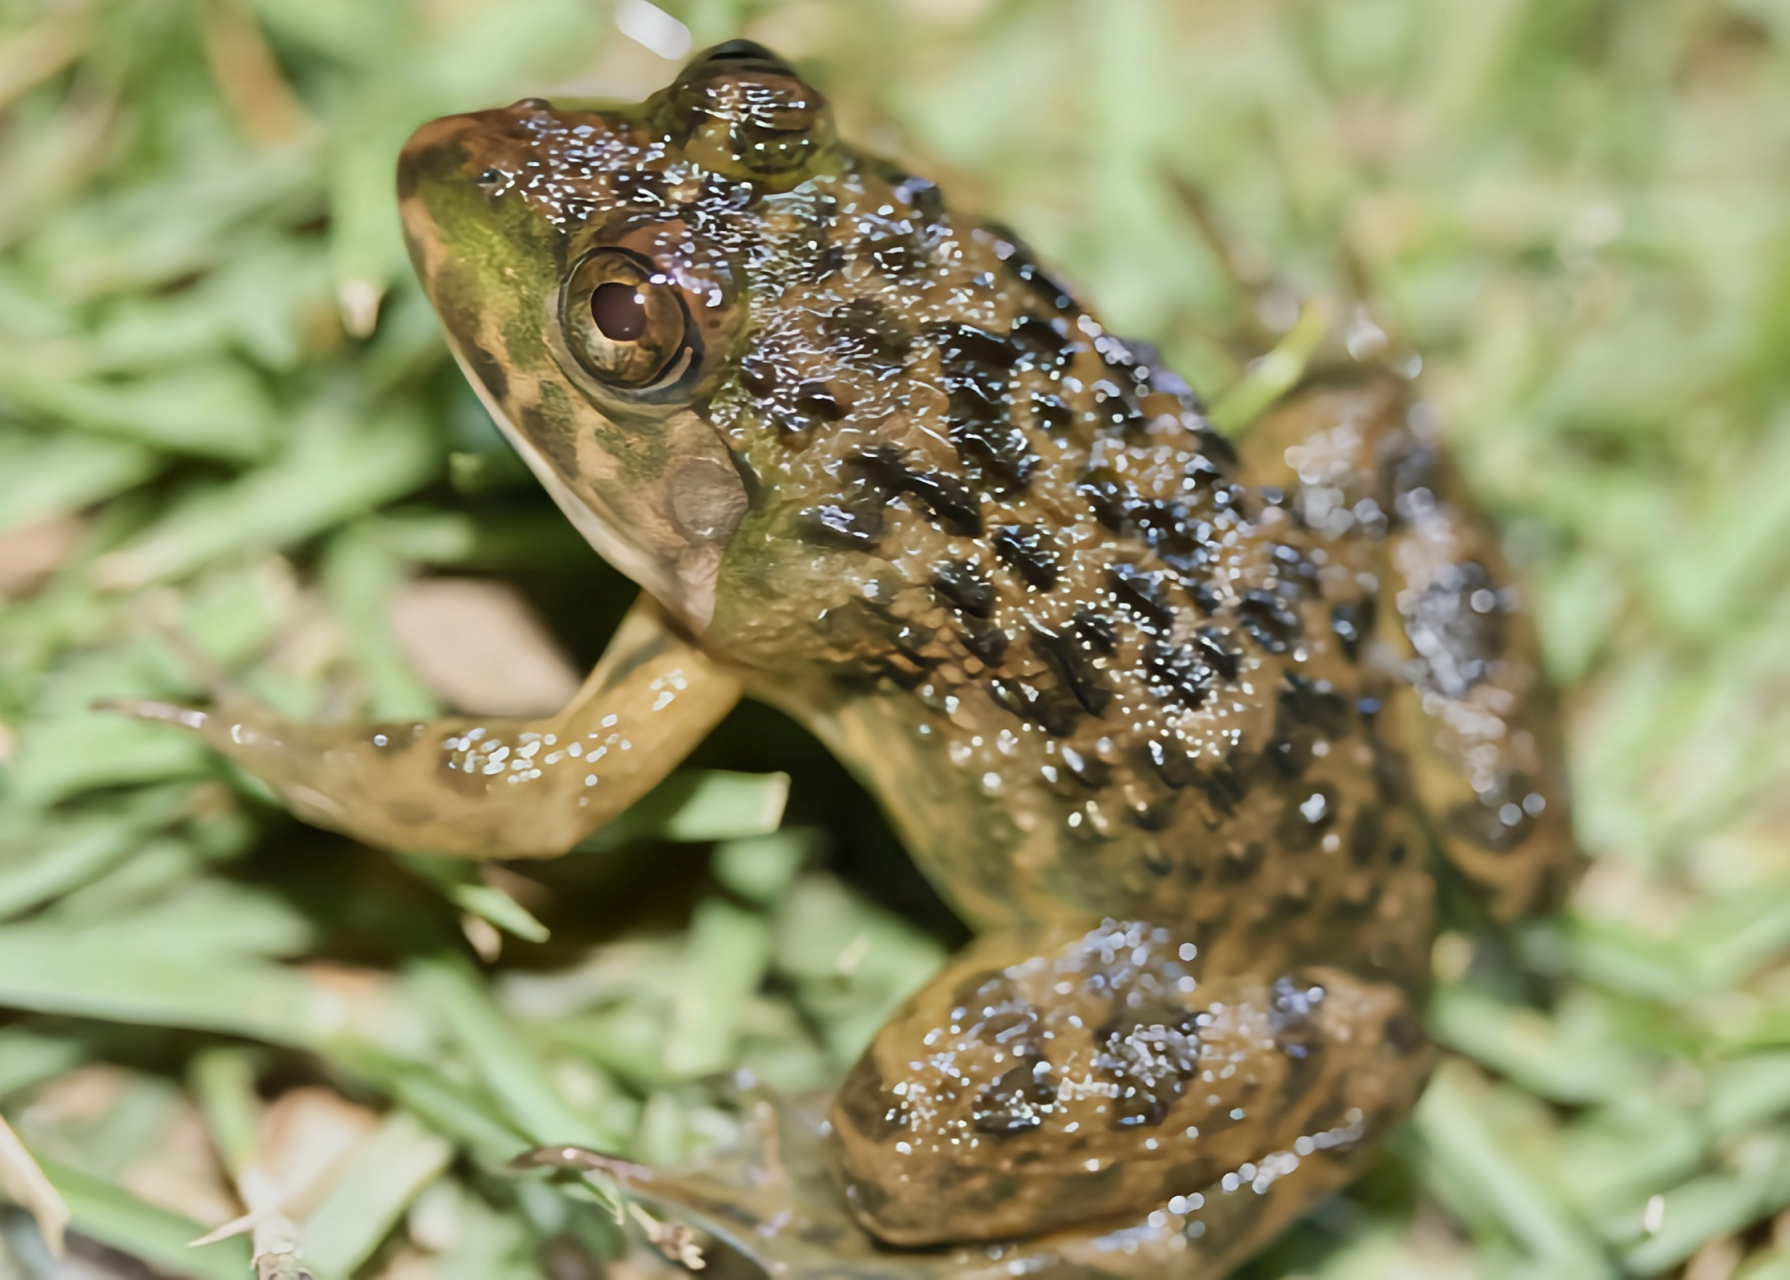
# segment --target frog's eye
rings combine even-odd
[[[690,64],[667,92],[673,120],[672,132],[682,142],[687,157],[718,173],[771,190],[788,190],[803,179],[809,160],[831,140],[831,125],[825,99],[769,50],[747,41],[733,41],[706,52]]]
[[[561,323],[569,350],[586,371],[605,384],[628,391],[658,391],[677,384],[700,363],[701,345],[678,285],[654,271],[650,264],[625,249],[605,248],[586,254],[569,273],[561,298]]]

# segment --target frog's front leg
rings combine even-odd
[[[140,701],[120,709],[184,725],[272,787],[299,817],[378,846],[463,856],[553,856],[564,852],[659,782],[739,700],[740,682],[668,626],[657,605],[644,594],[626,616],[601,660],[572,703],[555,716],[540,720],[457,718],[391,724],[291,725],[261,714],[226,714]]]
[[[1036,1246],[1055,1258],[1095,1250],[1123,1223],[1158,1235],[1171,1218],[1182,1222],[1181,1244],[1161,1246],[1188,1264],[1141,1274],[1216,1275],[1353,1173],[1354,1158],[1409,1109],[1432,1063],[1431,1050],[1404,991],[1320,964],[1259,973],[1206,973],[1195,946],[1172,927],[1109,920],[1092,927],[982,938],[918,994],[880,1034],[842,1087],[830,1114],[837,1179],[859,1225],[887,1244],[915,1246],[951,1241],[1012,1240],[1081,1227]]]

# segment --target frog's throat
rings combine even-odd
[[[715,580],[713,572],[693,580],[668,570],[660,560],[626,540],[610,515],[599,511],[570,487],[538,449],[512,422],[455,342],[448,344],[465,378],[499,429],[577,530],[603,559],[677,614],[699,633],[707,627],[715,608]]]

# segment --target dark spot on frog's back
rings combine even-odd
[[[959,635],[964,647],[987,666],[998,666],[1007,652],[1011,640],[1006,632],[992,622],[971,616],[964,619]]]
[[[1145,753],[1152,767],[1164,783],[1175,790],[1182,789],[1199,781],[1199,771],[1195,759],[1172,741],[1167,739],[1153,739],[1145,746]]]
[[[1071,628],[1055,631],[1035,623],[1032,632],[1034,648],[1056,672],[1079,703],[1092,715],[1102,715],[1111,701],[1112,691],[1093,651],[1098,647],[1081,629]]]
[[[883,367],[900,367],[905,361],[913,342],[913,334],[875,298],[859,297],[842,304],[823,318],[820,325],[822,333],[847,361]]]
[[[890,228],[864,238],[863,248],[878,271],[893,280],[900,280],[913,274],[922,263],[923,257],[913,232]]]
[[[1029,585],[1040,590],[1048,590],[1055,586],[1058,576],[1058,555],[1047,535],[1034,526],[1004,526],[994,531],[993,546],[998,557],[1017,572]]]
[[[1080,752],[1069,746],[1064,746],[1060,754],[1067,772],[1076,783],[1090,790],[1098,791],[1104,789],[1112,779],[1112,768],[1099,758]]]
[[[1029,401],[1035,423],[1041,429],[1047,431],[1059,431],[1069,426],[1074,421],[1075,413],[1065,401],[1058,396],[1032,391]]]
[[[1526,780],[1513,776],[1503,780],[1479,799],[1462,802],[1448,811],[1445,823],[1448,833],[1493,853],[1507,854],[1520,847],[1537,825],[1537,818],[1519,802],[1531,789]]]
[[[1236,610],[1245,627],[1261,646],[1269,652],[1277,655],[1288,653],[1301,634],[1299,616],[1275,593],[1253,589],[1246,594]]]
[[[1239,675],[1241,654],[1232,646],[1230,634],[1221,628],[1213,626],[1204,626],[1195,633],[1194,643],[1203,657],[1224,681],[1234,681]]]
[[[1031,288],[1045,305],[1054,310],[1068,310],[1074,306],[1074,301],[1067,288],[1040,267],[1031,251],[1017,235],[1006,228],[990,223],[989,230],[997,236],[995,252],[1013,275]]]
[[[925,178],[891,172],[889,176],[897,200],[914,211],[923,225],[930,226],[942,218],[944,211],[943,195],[937,185]]]
[[[811,544],[849,550],[868,550],[875,546],[883,531],[883,516],[879,507],[860,505],[823,504],[802,510],[798,517],[798,531],[802,539]]]
[[[1373,630],[1376,610],[1374,597],[1368,595],[1358,600],[1340,602],[1332,607],[1332,628],[1337,636],[1346,657],[1353,661],[1358,659],[1361,646]]]
[[[1239,848],[1227,849],[1219,858],[1217,866],[1217,878],[1220,884],[1237,884],[1248,880],[1254,876],[1264,864],[1267,854],[1266,846],[1261,841],[1253,841]]]
[[[798,411],[807,417],[828,422],[837,422],[846,415],[846,407],[830,385],[823,381],[814,380],[802,383],[796,390],[795,403]]]
[[[755,398],[762,399],[770,396],[777,387],[776,366],[774,361],[757,352],[742,358],[738,368],[738,375],[741,386]]]
[[[1174,608],[1170,602],[1165,572],[1147,571],[1134,565],[1121,563],[1109,567],[1107,577],[1108,588],[1120,605],[1140,616],[1155,628],[1165,630],[1173,624]]]
[[[1017,1134],[1039,1128],[1057,1098],[1058,1090],[1049,1062],[1041,1058],[1035,1061],[1024,1061],[1005,1072],[983,1090],[978,1097],[972,1115],[972,1123],[978,1132],[998,1136]]]
[[[1024,315],[1014,324],[1008,336],[1030,351],[1035,359],[1052,368],[1067,363],[1072,343],[1067,334],[1067,326],[1061,318],[1053,321],[1037,315]]]
[[[977,497],[945,472],[912,468],[892,446],[881,446],[859,455],[855,464],[867,480],[889,495],[906,494],[915,498],[938,520],[955,531],[977,537],[982,531],[980,505]]]
[[[1151,644],[1144,652],[1144,668],[1153,690],[1160,698],[1188,709],[1196,709],[1205,702],[1216,682],[1216,672],[1193,647],[1158,641]]]
[[[996,482],[999,492],[1011,495],[1025,488],[1040,462],[1039,456],[1031,451],[1025,433],[998,412],[986,412],[980,406],[966,413],[958,412],[963,398],[961,393],[953,393],[953,410],[950,437],[960,456],[968,463],[981,469]]]
[[[951,324],[940,328],[935,334],[941,360],[948,369],[968,373],[979,367],[990,370],[1010,370],[1021,355],[1019,346],[1009,337],[967,324]]]
[[[1383,811],[1379,805],[1362,805],[1358,810],[1348,838],[1348,851],[1351,862],[1358,867],[1367,867],[1374,862],[1385,842]]]
[[[1333,740],[1346,736],[1354,724],[1354,709],[1348,698],[1339,693],[1328,681],[1306,679],[1293,672],[1287,672],[1279,694],[1278,711],[1280,724],[1276,727],[1283,730],[1293,725],[1310,727],[1323,737]]]
[[[1163,1008],[1152,1017],[1108,1026],[1098,1033],[1103,1048],[1096,1060],[1097,1070],[1117,1087],[1111,1123],[1114,1128],[1153,1127],[1162,1123],[1198,1069],[1200,1047],[1192,1015],[1180,1009]]]
[[[1234,750],[1220,766],[1197,772],[1194,780],[1215,812],[1226,818],[1234,816],[1238,805],[1248,796],[1260,768],[1261,758]]]
[[[1323,1037],[1315,1015],[1328,993],[1324,987],[1304,980],[1301,974],[1278,977],[1270,988],[1269,1028],[1278,1048],[1288,1056],[1297,1059],[1307,1059]]]
[[[968,614],[985,619],[991,615],[995,601],[994,587],[964,561],[947,561],[939,566],[932,576],[932,586],[951,603]]]
[[[1085,713],[1079,703],[1066,691],[1053,685],[1040,685],[1027,679],[995,679],[989,683],[989,695],[996,704],[1018,718],[1038,724],[1054,737],[1067,737]]]

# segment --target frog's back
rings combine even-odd
[[[1136,916],[1196,923],[1213,945],[1245,954],[1379,956],[1376,968],[1415,975],[1424,965],[1429,917],[1425,843],[1375,720],[1389,677],[1372,633],[1384,609],[1380,557],[1396,519],[1398,467],[1374,448],[1421,451],[1403,427],[1401,391],[1386,379],[1366,379],[1346,409],[1361,443],[1349,506],[1314,512],[1298,481],[1260,486],[1149,347],[1114,336],[1008,232],[947,211],[932,185],[851,154],[838,174],[811,182],[758,222],[762,286],[737,384],[717,397],[710,412],[761,491],[722,567],[712,636],[719,650],[758,670],[761,690],[791,705],[876,787],[930,876],[978,924]]]

